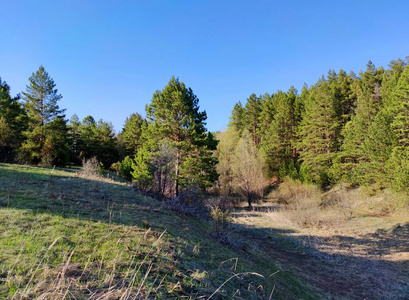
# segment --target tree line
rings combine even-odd
[[[97,121],[91,116],[86,117],[81,121],[76,114],[69,121],[65,118],[64,109],[60,109],[58,103],[62,96],[56,88],[56,84],[41,65],[38,70],[30,76],[26,91],[14,97],[10,96],[10,88],[6,82],[0,80],[0,161],[49,166],[57,166],[62,167],[68,164],[80,164],[84,160],[96,157],[103,167],[119,172],[125,179],[132,180],[138,188],[168,197],[178,197],[183,190],[193,187],[203,190],[213,185],[218,177],[215,167],[217,160],[213,155],[217,142],[213,135],[205,128],[207,116],[205,111],[200,111],[198,97],[183,83],[173,76],[165,88],[154,93],[151,103],[146,106],[146,119],[136,112],[127,118],[123,129],[119,134],[115,134],[111,123],[101,120]]]
[[[70,163],[80,164],[83,158],[89,158],[93,156],[98,156],[99,160],[108,167],[119,158],[119,149],[112,125],[102,120],[96,122],[92,116],[85,117],[81,122],[75,114],[69,122],[65,118],[65,109],[60,109],[58,103],[62,98],[57,89],[54,81],[45,70],[43,66],[41,66],[29,79],[26,91],[14,97],[10,96],[10,88],[5,81],[0,80],[0,161],[49,166],[65,166]]]
[[[242,156],[243,143],[251,144],[246,151],[254,153],[253,158],[261,164],[260,170],[269,178],[275,177],[281,180],[287,177],[309,183],[315,183],[325,187],[341,182],[346,182],[352,185],[370,185],[380,189],[390,187],[399,191],[409,191],[409,67],[406,61],[399,59],[390,62],[388,70],[381,67],[377,68],[369,60],[365,71],[361,71],[358,75],[341,70],[337,73],[332,70],[309,87],[305,84],[300,94],[293,86],[288,90],[258,96],[252,93],[243,106],[239,101],[233,108],[228,129],[219,135],[220,142],[218,151],[220,180],[227,193],[243,190],[234,183],[239,177],[235,161]],[[260,188],[255,185],[254,194]]]
[[[293,87],[288,90],[258,96],[252,93],[243,106],[240,101],[234,106],[227,130],[213,134],[206,129],[206,111],[200,111],[198,98],[193,90],[173,76],[163,90],[156,91],[146,109],[146,118],[135,112],[127,118],[121,133],[115,134],[111,123],[88,116],[81,120],[74,114],[68,122],[64,109],[59,108],[58,103],[61,98],[54,81],[42,66],[31,76],[25,92],[14,96],[10,96],[10,87],[0,79],[0,161],[50,166],[65,166],[69,164],[79,164],[85,159],[96,157],[106,169],[111,168],[143,190],[152,192],[167,197],[180,197],[183,192],[194,187],[204,191],[211,187],[224,195],[240,195],[248,200],[250,206],[255,198],[260,197],[272,178],[281,180],[286,177],[320,185],[324,187],[341,182],[347,182],[353,185],[372,185],[381,188],[391,187],[400,191],[408,191],[409,171],[409,69],[407,61],[399,59],[390,62],[389,68],[376,68],[371,61],[360,74],[330,71],[311,86],[304,85],[300,93]]]

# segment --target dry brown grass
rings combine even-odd
[[[362,217],[399,217],[407,214],[409,207],[409,201],[407,195],[388,190],[380,191],[376,194],[368,193],[368,188],[362,188],[352,189],[345,185],[341,184],[334,187],[329,191],[324,192],[314,185],[304,184],[298,181],[288,180],[281,184],[277,190],[272,192],[270,198],[275,199],[278,203],[283,204],[283,214],[295,224],[302,228],[339,228],[347,224],[345,223],[352,219]]]
[[[302,227],[318,226],[320,222],[317,218],[320,210],[321,196],[321,192],[317,186],[304,184],[298,181],[288,180],[281,184],[277,190],[273,192],[273,197],[278,199],[279,203],[283,203],[286,209],[285,213],[287,217],[297,224]]]
[[[312,205],[314,206],[320,203],[319,202],[321,193],[318,186],[310,184],[304,184],[299,181],[290,179],[285,181],[279,186],[278,190],[273,192],[273,196],[283,203],[295,209],[301,209]]]
[[[408,274],[409,244],[408,235],[409,229],[408,196],[386,190],[380,191],[376,194],[369,193],[367,188],[352,189],[344,185],[335,186],[330,191],[324,192],[313,186],[305,185],[295,181],[287,181],[269,195],[269,201],[256,205],[253,211],[243,210],[232,213],[233,221],[244,236],[253,238],[251,244],[263,251],[260,255],[269,255],[277,259],[290,269],[298,270],[305,279],[326,292],[326,299],[406,299],[409,291]]]

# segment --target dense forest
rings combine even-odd
[[[287,177],[307,183],[315,183],[324,188],[345,181],[353,186],[370,185],[380,189],[389,187],[395,190],[408,192],[409,170],[409,68],[407,61],[398,59],[390,62],[389,68],[376,68],[372,62],[368,62],[366,69],[358,74],[330,71],[313,85],[305,85],[299,93],[293,86],[286,91],[279,91],[262,95],[251,94],[244,105],[240,101],[234,106],[227,131],[212,133],[206,129],[206,111],[200,111],[198,97],[183,83],[173,76],[163,90],[156,91],[146,109],[146,118],[135,112],[127,118],[121,133],[115,134],[111,123],[88,116],[81,120],[75,115],[68,121],[64,112],[57,104],[62,97],[56,88],[56,84],[42,66],[30,77],[26,90],[17,96],[10,95],[10,86],[0,79],[0,161],[47,166],[79,165],[83,162],[94,157],[99,161],[101,168],[110,169],[136,185],[139,189],[170,198],[181,197],[185,191],[193,189],[216,192],[224,196],[239,195],[248,200],[250,207],[253,200],[262,197],[264,189],[274,181],[280,181]]]

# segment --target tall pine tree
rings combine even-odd
[[[66,121],[64,119],[64,110],[59,108],[57,103],[62,97],[55,88],[56,85],[53,80],[41,65],[38,70],[29,78],[29,84],[26,88],[26,92],[22,92],[25,101],[24,106],[27,112],[28,118],[28,130],[24,132],[25,138],[21,151],[23,160],[27,162],[36,164],[41,163],[45,165],[64,165],[68,162],[69,152]]]
[[[17,150],[23,138],[22,133],[26,128],[27,124],[27,120],[26,115],[19,101],[19,96],[11,97],[10,92],[10,88],[0,77],[0,161],[13,162]]]
[[[369,177],[365,175],[372,170],[368,169],[370,160],[366,153],[365,146],[365,141],[368,135],[368,131],[371,126],[372,122],[382,107],[381,94],[381,87],[384,70],[382,68],[376,69],[373,63],[369,61],[365,72],[360,72],[360,76],[354,82],[352,86],[356,95],[356,108],[350,121],[347,122],[343,133],[344,137],[344,143],[341,148],[342,152],[343,171],[350,182],[359,183],[367,182]]]
[[[179,79],[172,77],[168,84],[162,91],[158,91],[153,95],[152,102],[146,107],[147,117],[152,127],[152,134],[154,134],[156,139],[160,137],[165,140],[169,141],[170,146],[174,149],[175,157],[174,182],[174,194],[177,198],[181,187],[185,187],[191,184],[196,184],[203,188],[210,186],[216,181],[218,176],[215,167],[217,161],[212,155],[212,150],[216,149],[217,144],[212,134],[207,132],[205,125],[205,121],[207,116],[205,111],[199,112],[199,100],[191,88],[187,88],[184,83],[179,81]]]
[[[308,100],[304,103],[305,109],[301,123],[298,132],[299,138],[298,147],[300,155],[300,160],[303,165],[303,170],[311,172],[312,180],[324,184],[328,184],[328,172],[334,161],[339,147],[340,115],[339,103],[334,94],[331,84],[334,74],[330,73],[327,81],[323,76],[316,85],[311,88]]]

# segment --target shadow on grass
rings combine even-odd
[[[325,298],[370,299],[407,299],[409,294],[408,260],[394,262],[381,258],[394,252],[409,252],[408,241],[409,227],[362,238],[339,236],[328,238],[320,238],[319,247],[315,245],[310,236],[292,236],[296,231],[270,228],[258,228],[237,224],[231,224],[235,238],[243,241],[239,248],[230,247],[242,257],[249,257],[261,266],[268,261],[279,261],[283,269],[294,272],[313,286],[318,287]],[[162,206],[161,202],[142,196],[130,187],[112,182],[107,182],[66,175],[62,171],[43,168],[21,167],[17,169],[10,165],[0,164],[0,206],[19,209],[26,209],[41,213],[46,212],[61,216],[130,226],[135,225],[142,227],[148,226],[158,230],[168,230],[175,236],[183,235],[190,243],[195,244],[210,237],[210,231],[190,218],[176,215]],[[284,287],[282,294],[305,295],[305,298],[314,298],[294,282],[294,286]],[[243,209],[235,212],[236,216],[247,216],[256,217],[256,214]],[[266,212],[278,210],[277,206],[273,206],[256,208],[256,212]],[[354,255],[347,249],[352,246],[362,248],[362,255]],[[325,249],[345,249],[343,252],[326,251]],[[299,288],[299,291],[289,290]],[[190,235],[186,234],[186,227]],[[406,271],[402,270],[406,264]]]
[[[0,206],[19,209],[29,209],[35,212],[46,212],[68,217],[74,217],[82,219],[129,225],[142,225],[144,221],[142,211],[159,212],[160,203],[134,192],[133,188],[114,182],[95,180],[76,176],[76,172],[72,170],[72,176],[62,175],[66,170],[62,170],[44,168],[22,167],[16,169],[11,165],[0,165]]]
[[[279,261],[285,268],[294,272],[314,286],[319,287],[326,297],[337,299],[409,299],[409,223],[398,225],[388,231],[380,231],[360,237],[355,237],[338,235],[330,237],[320,237],[295,234],[296,230],[291,230],[272,228],[264,228],[234,223],[232,227],[234,232],[244,239],[244,249],[254,248],[266,259],[270,258]],[[237,217],[254,217],[261,216],[244,208],[234,211],[233,215]],[[393,255],[401,255],[401,259],[392,261],[386,257]]]
[[[63,233],[65,242],[74,231],[88,228],[89,221],[93,221],[92,226],[98,229],[98,234],[104,238],[114,232],[124,232],[131,231],[135,234],[143,232],[140,243],[143,247],[152,248],[146,255],[152,257],[151,251],[161,251],[156,244],[149,245],[145,239],[148,233],[156,238],[164,234],[166,257],[162,273],[151,279],[154,283],[159,275],[164,277],[158,281],[159,286],[164,282],[163,293],[176,296],[170,298],[178,298],[186,292],[193,300],[197,296],[210,296],[231,274],[232,270],[229,265],[221,263],[234,257],[240,257],[241,262],[236,270],[245,273],[249,271],[262,272],[262,268],[254,265],[252,261],[243,261],[238,253],[215,240],[211,234],[209,220],[195,220],[187,216],[179,215],[163,206],[162,202],[143,196],[128,186],[111,181],[87,179],[67,173],[63,170],[0,164],[0,207],[8,208],[1,211],[4,220],[10,212],[10,222],[6,222],[1,233],[9,231],[8,235],[16,245],[4,239],[0,245],[8,250],[7,256],[0,253],[0,281],[7,277],[8,272],[3,273],[4,268],[10,268],[10,259],[22,246],[17,242],[25,234],[31,234],[32,227],[35,227],[39,234],[47,235],[53,227],[59,226],[58,230]],[[234,278],[224,287],[229,286],[227,293],[225,288],[219,292],[227,295],[234,294],[238,288],[249,299],[262,293],[256,288],[260,283],[249,290],[250,277]],[[46,220],[45,213],[68,219],[58,224],[53,223],[35,224],[30,224],[35,220]],[[28,249],[24,255],[34,257],[40,254],[36,249],[42,241],[35,240],[35,247]],[[0,298],[16,291],[13,287],[2,289],[0,284]],[[143,252],[134,254],[141,265],[146,266]],[[62,252],[76,245],[66,242],[66,248],[61,248]],[[26,224],[24,216],[20,221],[17,216],[25,215],[25,211],[29,212]],[[128,237],[114,240],[105,239],[114,244]],[[122,245],[125,249],[124,255],[133,250]],[[84,242],[85,246],[84,255],[92,255],[86,252],[88,244]],[[178,287],[177,291],[167,288],[172,285]],[[39,218],[31,218],[33,214],[40,214]],[[123,225],[114,227],[106,226],[106,224]],[[196,280],[194,276],[203,276]],[[55,257],[63,255],[58,252]],[[275,265],[270,261],[269,266]],[[94,237],[93,232],[88,235]],[[164,295],[164,299],[171,299]],[[101,228],[98,223],[104,224]],[[74,227],[70,224],[72,219]]]

